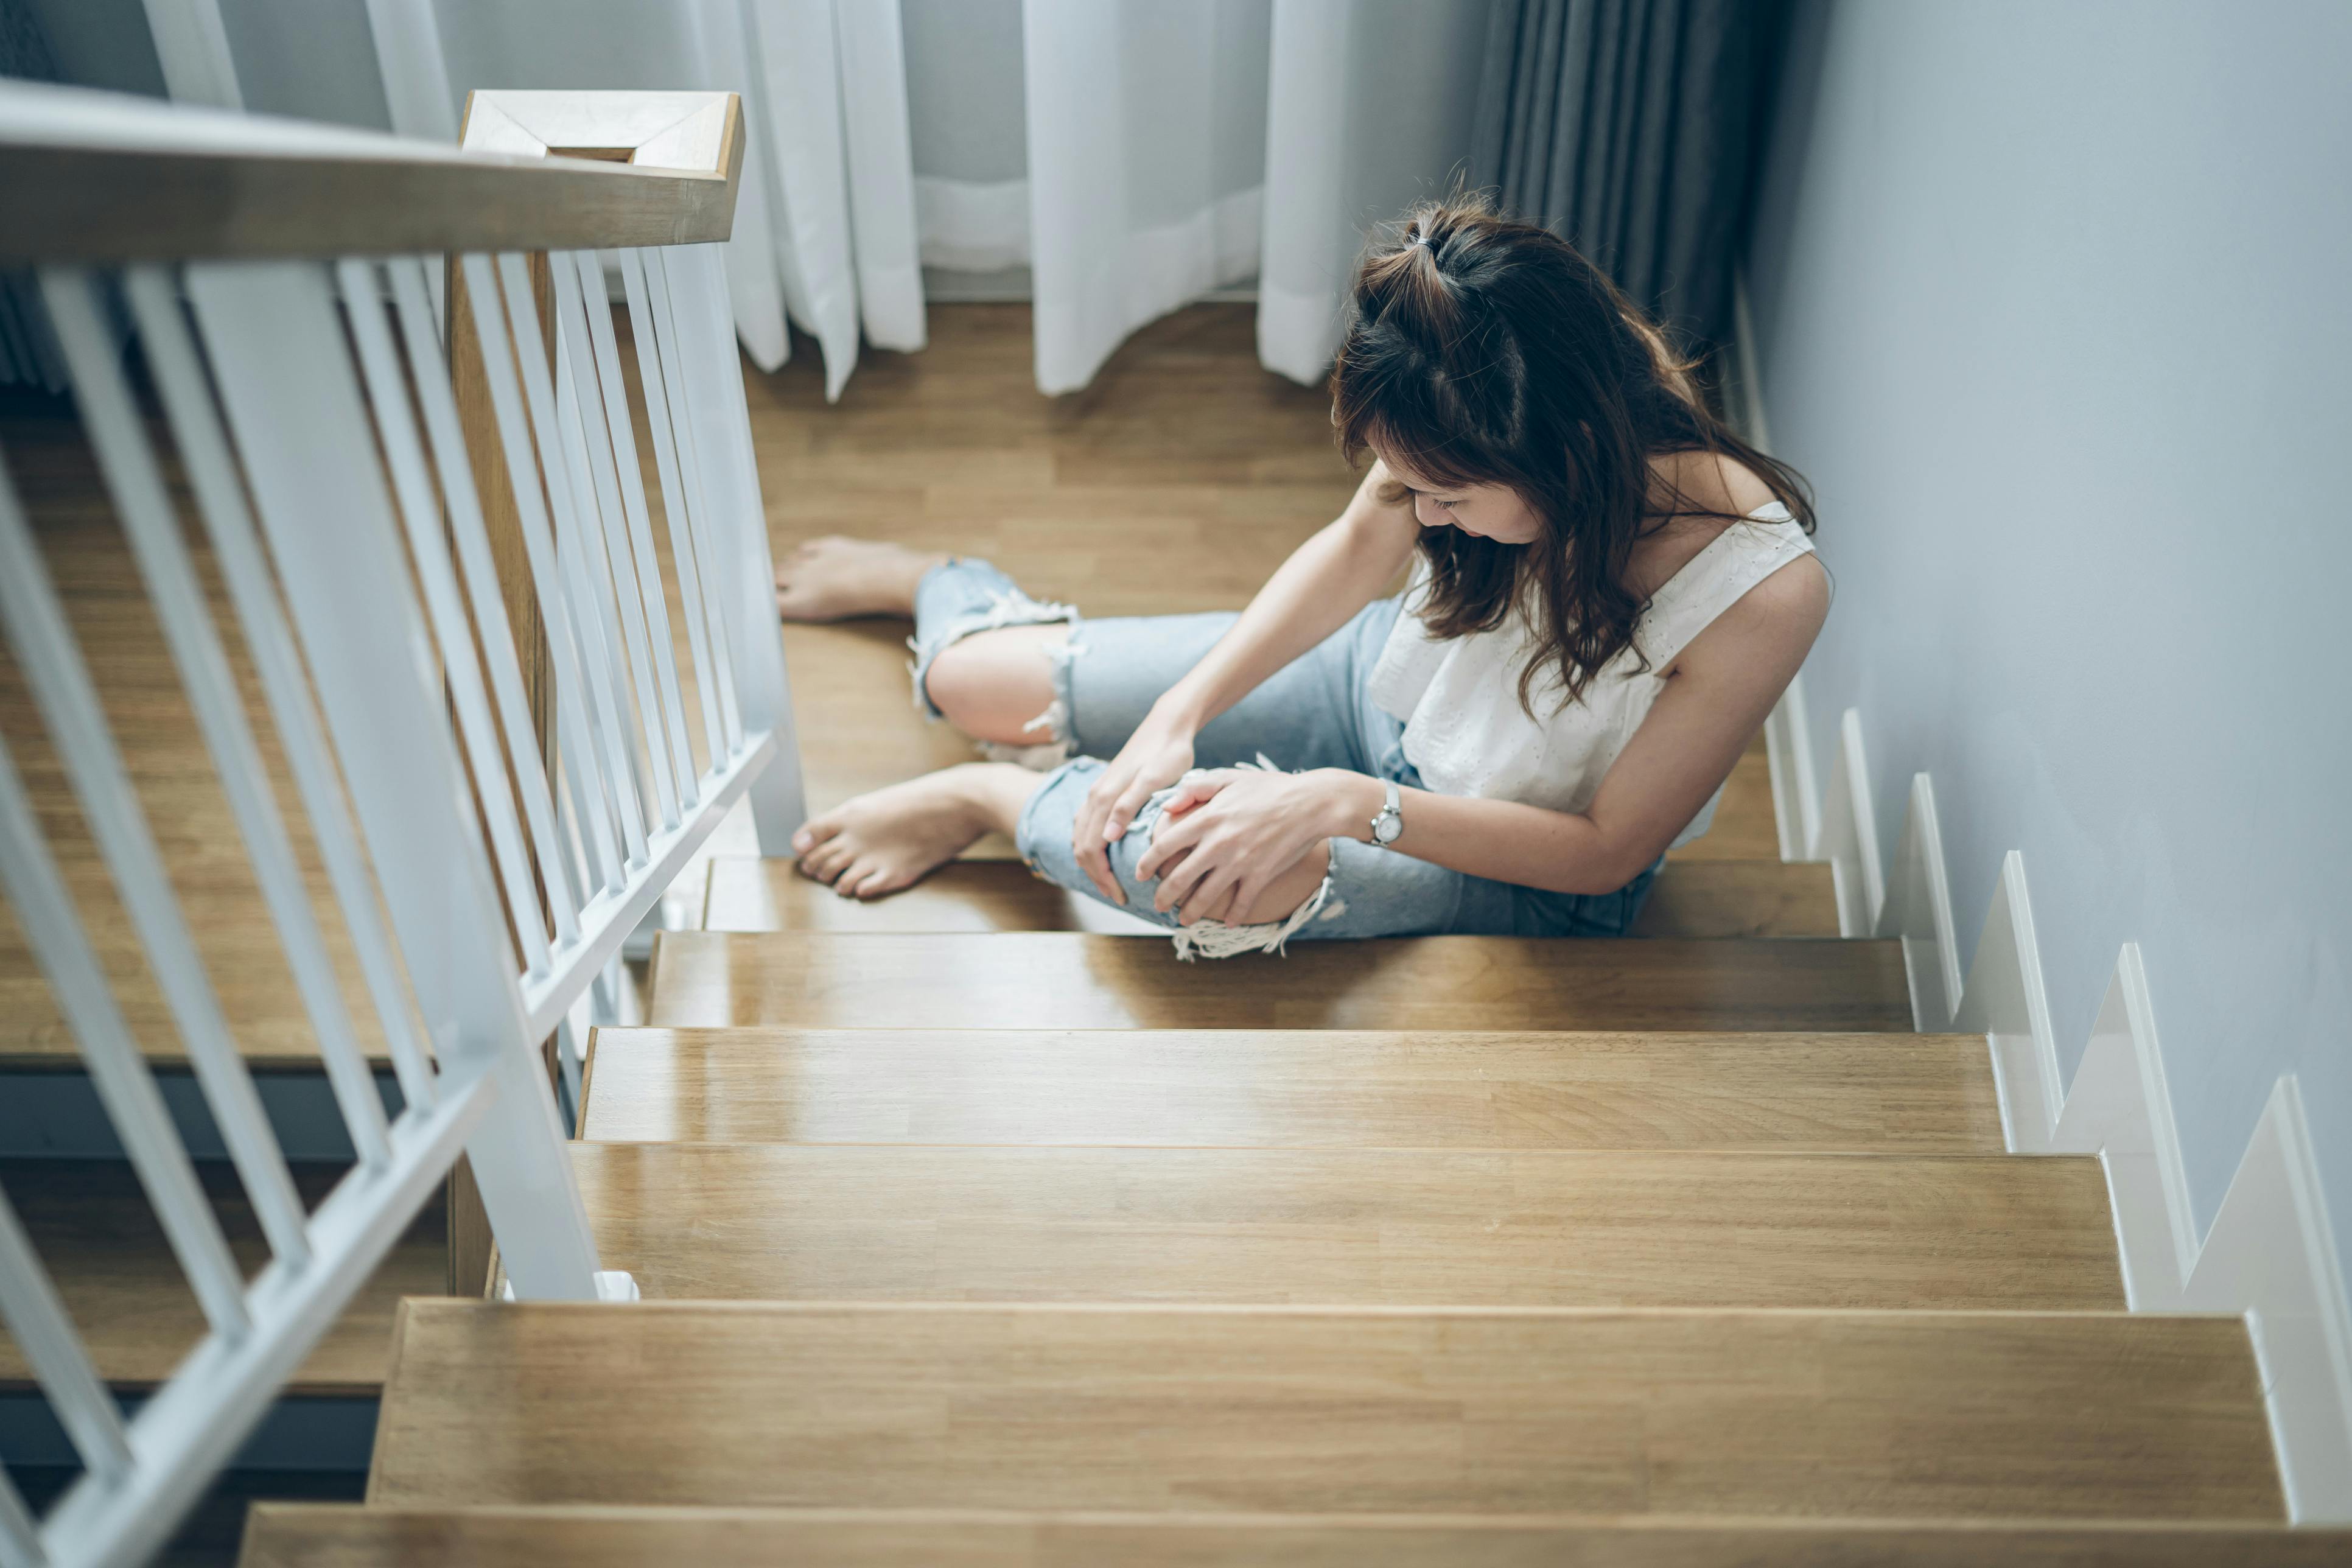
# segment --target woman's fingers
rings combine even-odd
[[[1138,861],[1136,874],[1138,880],[1150,881],[1160,876],[1165,866],[1194,847],[1206,826],[1202,818],[1171,816],[1164,810],[1154,831],[1151,843]]]
[[[1229,866],[1213,866],[1201,878],[1181,901],[1180,920],[1186,924],[1204,919],[1216,919],[1231,923],[1234,916],[1236,871]]]
[[[1115,766],[1098,777],[1087,794],[1073,826],[1073,850],[1079,866],[1106,900],[1123,906],[1128,900],[1108,864],[1106,827],[1110,804],[1121,784]]]
[[[1206,858],[1197,854],[1189,854],[1167,866],[1159,876],[1153,908],[1161,912],[1169,912],[1181,909],[1192,889],[1213,868]]]
[[[1106,821],[1102,836],[1106,842],[1114,842],[1122,837],[1139,812],[1156,790],[1148,777],[1139,775],[1131,779],[1114,804]]]
[[[1189,838],[1177,847],[1182,851],[1181,858],[1167,864],[1159,875],[1155,908],[1164,912],[1189,906],[1205,885],[1204,879],[1229,875],[1222,862],[1232,851],[1222,846],[1213,847]]]

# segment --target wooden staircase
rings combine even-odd
[[[1319,946],[1219,965],[1173,963],[1162,939],[1107,934],[986,865],[962,865],[913,898],[864,906],[811,895],[781,867],[718,861],[706,915],[743,929],[666,933],[652,969],[646,1026],[597,1032],[575,1164],[606,1266],[631,1270],[647,1301],[617,1308],[412,1300],[402,1306],[366,1506],[262,1505],[246,1549],[249,1565],[478,1561],[1014,1563],[2291,1563],[2341,1560],[2346,1536],[2287,1531],[2256,1366],[2239,1321],[2126,1313],[2104,1178],[2095,1161],[2007,1156],[1982,1038],[1911,1034],[1893,945],[1813,936],[1559,942],[1444,939]],[[1733,923],[1694,893],[1685,921]]]
[[[2007,1156],[1983,1038],[1914,1033],[1897,944],[1838,939],[1827,868],[1780,862],[1761,747],[1743,760],[1711,833],[1669,863],[1634,942],[1448,939],[1293,946],[1286,957],[1184,965],[1119,915],[1033,880],[999,843],[881,903],[846,903],[777,863],[720,853],[695,873],[701,927],[662,936],[637,1027],[600,1029],[592,1046],[575,1167],[606,1266],[633,1271],[647,1300],[611,1307],[415,1300],[403,1304],[364,1507],[261,1506],[246,1542],[248,1568],[466,1563],[1377,1565],[2294,1564],[2345,1561],[2352,1537],[2288,1530],[2257,1369],[2242,1321],[2126,1313],[2105,1182],[2094,1161]],[[768,490],[783,537],[839,528],[987,553],[1036,588],[1111,614],[1238,602],[1328,503],[1323,405],[1249,373],[1247,317],[1195,310],[1148,331],[1068,429],[1000,392],[1025,375],[1026,321],[974,308],[836,410],[789,376],[754,384],[754,428],[791,470]],[[899,626],[785,628],[813,807],[959,756],[955,738],[908,713]],[[1130,514],[1214,535],[1213,552],[1104,551],[1101,518]],[[1168,495],[1222,466],[1249,482]],[[1202,449],[1168,459],[1169,427]]]
[[[1780,862],[1761,748],[1743,759],[1711,834],[1674,858],[1629,942],[1436,939],[1294,946],[1287,957],[1185,965],[1117,914],[1035,881],[992,844],[898,899],[846,903],[773,862],[722,854],[692,874],[702,929],[666,933],[647,980],[644,1027],[602,1029],[593,1043],[574,1165],[606,1266],[632,1271],[648,1300],[626,1307],[441,1299],[445,1239],[433,1209],[287,1390],[299,1398],[384,1395],[366,1506],[259,1505],[244,1546],[249,1564],[569,1563],[1535,1565],[2336,1563],[2352,1556],[2346,1532],[2288,1531],[2253,1352],[2239,1320],[2126,1313],[2105,1183],[2095,1161],[2007,1156],[1983,1038],[1913,1033],[1899,945],[1838,939],[1827,868]],[[247,1053],[272,1076],[316,1078],[289,978],[267,963],[256,895],[206,852],[235,831],[198,773],[152,623],[110,587],[128,576],[76,439],[59,429],[34,479],[54,519],[45,538],[110,700],[149,743],[131,762]],[[904,516],[908,450],[929,450],[961,539],[977,508],[1005,507],[989,551],[1048,593],[1075,593],[1022,560],[1081,562],[1106,611],[1169,606],[1171,579],[1077,542],[1105,511],[1106,456],[1076,441],[1052,460],[1081,493],[1047,505],[1018,443],[947,443],[882,412],[837,411],[823,449],[763,430],[809,482],[770,489],[786,520],[812,496]],[[78,1163],[5,1174],[112,1386],[134,1394],[166,1375],[202,1323],[123,1171]],[[952,755],[907,711],[899,627],[788,628],[814,805]],[[11,931],[0,931],[0,1075],[61,1074],[70,1048]],[[135,1026],[167,1075],[182,1065],[94,859],[68,864]],[[1245,511],[1249,542],[1176,597],[1244,593],[1289,543]],[[0,668],[0,719],[50,809],[68,809],[10,672]],[[1186,428],[1203,428],[1197,311],[1163,329]],[[1255,468],[1221,506],[1311,516],[1303,479]],[[1305,452],[1324,437],[1322,408],[1300,405],[1247,439]],[[232,1179],[207,1166],[231,1240],[250,1254],[255,1228]],[[1091,418],[1168,428],[1111,377]],[[23,1393],[26,1371],[0,1339],[0,1393]],[[1026,326],[989,349],[1025,376]],[[1202,364],[1249,363],[1214,330]]]

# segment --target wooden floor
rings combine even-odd
[[[662,1029],[604,1029],[591,1037],[582,1137],[597,1142],[1058,1144],[1510,1149],[1863,1150],[1927,1153],[2000,1153],[2005,1146],[1981,1037],[1864,1034],[1728,1035],[1413,1032]]]

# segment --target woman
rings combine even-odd
[[[780,612],[791,620],[912,614],[918,701],[998,753],[1026,747],[1044,774],[1007,760],[963,765],[863,796],[811,822],[794,839],[803,871],[850,897],[873,898],[906,887],[991,829],[1012,835],[1034,872],[1171,926],[1181,957],[1278,948],[1286,938],[1425,934],[1617,935],[1629,929],[1667,849],[1704,832],[1722,781],[1808,652],[1828,610],[1830,584],[1811,551],[1811,505],[1796,475],[1731,434],[1704,408],[1660,336],[1590,262],[1549,233],[1461,202],[1420,206],[1359,265],[1332,382],[1334,424],[1349,459],[1375,458],[1347,510],[1291,554],[1243,613],[1082,622],[1072,607],[1034,602],[988,564],[835,539],[806,545],[778,575]],[[1402,599],[1378,596],[1409,562],[1412,576]]]

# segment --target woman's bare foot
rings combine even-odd
[[[891,542],[828,536],[802,543],[776,571],[776,596],[780,616],[787,621],[823,622],[868,616],[910,616],[915,590],[925,571],[949,558],[940,553],[922,553]]]
[[[1011,831],[1028,795],[1040,782],[1037,775],[1008,763],[971,763],[950,768],[861,795],[807,823],[792,840],[803,875],[831,886],[844,897],[872,899],[904,889],[956,856],[989,831]]]

